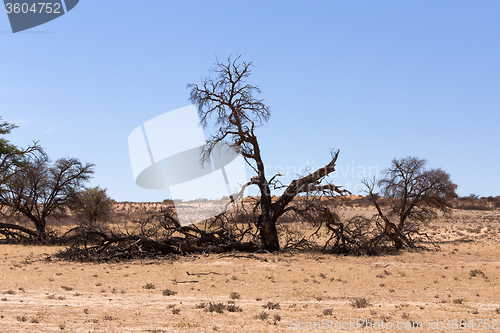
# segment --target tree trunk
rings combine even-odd
[[[266,250],[270,252],[274,252],[279,251],[280,247],[279,242],[276,226],[273,220],[267,221],[259,221],[259,229],[259,233],[264,250]],[[259,220],[263,220],[264,219],[263,215],[259,216]]]
[[[41,220],[33,220],[33,222],[35,225],[37,232],[37,239],[40,241],[42,241],[46,240],[47,236],[46,231],[46,223],[45,219]]]

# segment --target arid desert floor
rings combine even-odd
[[[431,223],[428,230],[440,243],[441,250],[415,252],[403,251],[396,255],[352,257],[313,253],[247,254],[243,253],[184,256],[168,256],[150,260],[100,264],[74,263],[45,259],[61,247],[0,245],[0,332],[253,332],[342,331],[349,332],[390,331],[448,332],[460,330],[467,332],[491,332],[500,329],[500,212],[458,211],[450,218],[442,218]]]

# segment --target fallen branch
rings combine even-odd
[[[174,282],[174,284],[187,283],[197,283],[199,282],[195,280],[189,281],[177,281],[176,279],[172,279],[170,280]]]
[[[229,257],[240,258],[245,258],[254,259],[266,262],[269,260],[266,258],[257,256],[253,254],[248,254],[244,255],[240,254],[226,254],[218,256],[218,258],[225,258]]]
[[[218,275],[222,275],[221,273],[210,271],[211,272],[203,273],[193,273],[187,272],[186,271],[187,275],[192,276],[198,276],[214,274]],[[225,275],[227,275],[226,273]]]

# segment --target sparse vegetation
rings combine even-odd
[[[19,322],[24,322],[28,321],[28,317],[24,315],[19,315],[21,316],[16,316],[16,320],[21,321]]]
[[[280,309],[280,304],[278,303],[274,303],[270,301],[269,302],[263,305],[262,307],[269,310],[278,309]]]
[[[269,314],[263,311],[262,312],[255,316],[255,318],[260,320],[263,321],[268,319],[269,315]]]
[[[327,309],[324,309],[323,311],[323,315],[326,316],[331,316],[333,313],[333,309],[331,308]]]
[[[196,304],[195,309],[203,309],[205,308],[207,304],[203,302]]]
[[[486,276],[482,270],[475,269],[471,271],[470,274],[471,277],[476,277],[480,276],[484,278],[486,277]]]
[[[243,311],[241,307],[237,306],[234,304],[230,304],[226,306],[226,310],[229,312],[241,312]]]
[[[213,312],[222,314],[226,308],[226,305],[223,303],[222,302],[216,303],[209,302],[207,307],[205,307],[205,311],[209,312]]]
[[[370,304],[366,298],[357,298],[350,304],[355,308],[365,308],[369,306],[370,306]]]
[[[177,292],[169,289],[165,289],[162,291],[162,295],[165,296],[172,296],[177,294]]]

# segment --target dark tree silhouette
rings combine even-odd
[[[456,197],[455,191],[457,187],[450,179],[450,175],[440,169],[425,170],[426,160],[415,157],[407,157],[398,160],[393,159],[390,167],[384,170],[384,178],[379,181],[378,185],[381,189],[384,197],[393,199],[393,205],[392,210],[399,217],[398,226],[400,230],[405,230],[405,222],[409,219],[422,221],[436,216],[436,210],[445,213],[451,212],[451,208],[450,199]]]
[[[35,157],[23,160],[22,164],[14,175],[3,185],[0,194],[0,204],[7,208],[12,215],[25,216],[34,224],[36,230],[27,231],[17,228],[15,229],[36,237],[40,242],[46,239],[46,222],[48,217],[62,215],[69,202],[70,198],[89,180],[93,172],[93,164],[84,164],[73,158],[65,158],[57,160],[52,166],[46,154],[39,154]]]
[[[190,101],[197,106],[202,125],[206,127],[211,120],[217,128],[215,133],[208,139],[204,151],[204,158],[207,159],[219,143],[225,143],[240,153],[256,174],[243,188],[239,196],[247,186],[254,185],[258,187],[260,192],[260,213],[257,224],[263,248],[269,251],[276,251],[280,248],[276,224],[278,220],[286,211],[287,207],[294,197],[301,193],[316,191],[343,194],[348,192],[330,183],[322,183],[325,177],[334,171],[339,152],[333,152],[331,160],[327,165],[290,183],[278,200],[272,202],[271,191],[276,188],[276,174],[270,178],[265,173],[265,167],[255,129],[267,122],[271,114],[269,107],[265,105],[264,101],[254,97],[261,92],[259,88],[246,82],[251,73],[252,62],[240,62],[239,56],[232,60],[230,56],[226,62],[217,61],[212,71],[216,77],[204,79],[200,85],[194,84],[187,85],[191,89]]]
[[[450,175],[440,169],[425,170],[426,160],[415,157],[406,157],[401,159],[393,159],[390,167],[383,171],[384,177],[377,183],[384,197],[392,199],[391,212],[398,218],[397,225],[389,220],[388,214],[383,213],[381,208],[377,201],[377,195],[374,191],[375,181],[369,183],[365,178],[364,183],[367,188],[368,195],[374,204],[380,216],[385,223],[385,233],[394,243],[397,248],[401,248],[405,242],[409,247],[414,247],[413,243],[404,234],[411,234],[417,230],[407,225],[408,220],[423,221],[435,217],[438,210],[448,215],[451,211],[451,204],[450,199],[456,197],[455,191],[457,187],[450,179]]]

